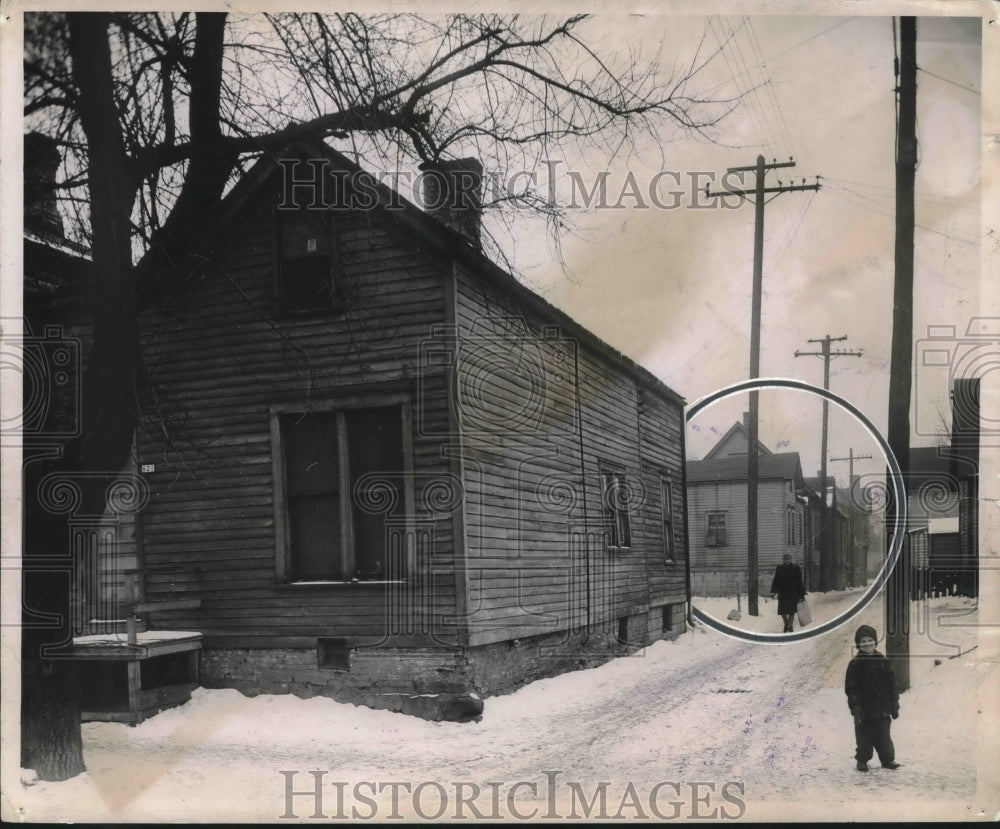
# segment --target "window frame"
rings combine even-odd
[[[661,490],[661,528],[663,532],[664,554],[664,559],[667,564],[676,564],[676,544],[674,534],[674,518],[673,499],[672,478],[669,472],[661,472],[659,477]]]
[[[624,469],[620,467],[601,466],[600,471],[601,483],[602,519],[606,540],[606,549],[611,550],[632,550],[632,535],[631,518],[627,495],[622,506],[609,495],[609,489],[617,493],[621,491],[627,492],[627,475]]]
[[[309,404],[291,403],[274,404],[269,407],[270,435],[271,440],[276,582],[281,585],[295,586],[338,585],[374,585],[414,580],[416,565],[414,543],[416,526],[413,463],[412,404],[409,393],[384,393],[380,394],[347,396],[333,399],[313,401]],[[375,580],[293,579],[291,529],[289,520],[285,461],[286,449],[282,426],[285,417],[301,414],[336,414],[336,433],[338,442],[340,530],[343,572],[350,573],[354,571],[355,552],[351,495],[353,487],[350,475],[346,437],[346,415],[348,411],[399,406],[402,432],[403,488],[404,517],[392,522],[403,524],[406,541],[404,555],[404,579]]]
[[[335,211],[330,208],[319,210],[311,210],[307,207],[297,207],[293,209],[281,209],[275,204],[272,209],[272,265],[275,297],[277,301],[280,317],[294,319],[327,315],[341,311],[343,306],[341,294],[341,275],[339,226],[335,216]],[[282,253],[285,231],[284,225],[286,221],[301,214],[317,215],[322,214],[326,225],[328,250],[327,259],[330,300],[328,304],[314,308],[299,308],[290,306],[285,285],[285,263],[287,259],[307,260],[308,256],[287,257]]]
[[[729,546],[728,535],[728,511],[722,510],[710,510],[706,512],[706,524],[705,547],[724,547]],[[713,527],[712,518],[714,517],[722,519],[721,529],[723,534],[723,541],[719,543],[717,535],[720,526]]]

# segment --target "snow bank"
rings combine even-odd
[[[910,690],[903,695],[901,718],[892,725],[901,769],[860,774],[853,769],[853,735],[843,690],[843,674],[852,652],[855,622],[881,625],[882,609],[877,601],[848,626],[805,642],[755,645],[697,627],[671,642],[658,642],[637,654],[594,668],[538,681],[507,695],[488,699],[479,724],[437,723],[317,698],[265,695],[249,698],[230,690],[196,690],[187,705],[164,712],[134,728],[112,723],[86,723],[83,733],[88,773],[63,783],[19,782],[5,788],[6,819],[88,822],[163,821],[275,821],[290,809],[286,786],[296,792],[311,789],[316,771],[326,789],[324,814],[337,816],[331,800],[338,784],[346,797],[368,782],[422,783],[450,793],[457,784],[485,788],[490,781],[535,783],[536,793],[522,787],[514,804],[523,813],[545,806],[546,772],[559,771],[561,781],[576,781],[584,793],[608,781],[611,816],[628,784],[644,799],[659,784],[737,786],[744,819],[831,820],[990,816],[997,801],[995,743],[995,711],[985,705],[997,684],[995,662],[984,658],[974,602],[952,597],[913,606]],[[313,798],[296,794],[291,812],[310,820]],[[388,817],[393,804],[381,793],[372,799],[378,820]],[[502,800],[498,817],[510,816]]]

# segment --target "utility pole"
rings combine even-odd
[[[916,121],[916,17],[901,17],[900,22],[900,60],[896,66],[898,103],[896,162],[896,196],[895,263],[887,439],[904,479],[908,472],[910,435],[909,422],[912,383],[914,243],[915,218],[914,205],[914,187],[917,156]],[[904,538],[899,558],[889,576],[886,588],[886,654],[892,664],[899,690],[907,690],[910,684],[909,631],[909,601],[910,551]],[[901,504],[890,504],[887,526],[892,527]]]
[[[777,187],[765,187],[765,175],[768,170],[795,166],[795,161],[765,163],[764,155],[758,155],[755,165],[727,169],[727,174],[754,172],[756,186],[752,189],[727,189],[721,192],[710,193],[706,184],[706,198],[737,195],[744,199],[752,197],[755,208],[754,267],[753,274],[750,361],[750,379],[759,378],[760,334],[762,291],[763,241],[765,196],[803,190],[819,190],[820,183],[795,185],[791,183],[785,185],[779,180]],[[759,461],[757,448],[758,438],[758,391],[750,391],[747,464],[748,504],[748,548],[747,567],[748,615],[759,616],[758,597],[758,473]]]
[[[853,448],[849,448],[849,457],[834,458],[830,458],[831,462],[849,461],[849,486],[853,487],[854,475],[854,461],[864,459],[872,459],[873,456],[869,455],[853,455]]]
[[[828,428],[829,402],[825,397],[823,401],[820,471],[820,492],[822,501],[820,537],[822,541],[820,567],[821,590],[831,589],[833,580],[832,563],[832,549],[833,545],[826,494],[827,478]],[[803,352],[796,349],[794,357],[817,356],[824,360],[824,390],[829,390],[830,372],[830,360],[842,356],[862,356],[862,351],[831,350],[830,346],[832,342],[840,342],[847,339],[847,335],[834,338],[828,335],[820,339],[809,339],[808,343],[821,343],[821,352]]]
[[[852,495],[852,501],[848,516],[848,523],[850,543],[850,557],[855,573],[860,569],[857,559],[854,518],[857,505],[853,500],[854,472],[854,460],[871,459],[872,455],[853,455],[853,448],[849,448],[849,454],[847,458],[830,458],[831,462],[841,462],[845,460],[849,462],[849,480],[848,488]],[[864,571],[867,577],[867,561],[866,559]],[[848,586],[858,586],[851,583],[850,578]]]

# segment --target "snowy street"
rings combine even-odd
[[[435,723],[316,698],[304,701],[290,696],[245,697],[232,690],[198,690],[188,705],[165,712],[133,729],[117,723],[83,726],[88,774],[61,784],[37,783],[18,792],[23,815],[32,820],[308,820],[314,816],[385,820],[394,815],[433,819],[679,819],[703,817],[761,819],[981,819],[996,806],[995,716],[984,717],[984,694],[995,700],[996,670],[978,645],[974,602],[953,596],[914,606],[910,691],[902,695],[901,716],[892,726],[900,769],[856,772],[852,728],[843,689],[844,670],[853,650],[853,631],[863,621],[883,630],[881,603],[877,601],[843,627],[818,639],[779,645],[754,645],[697,627],[672,642],[658,642],[636,656],[533,683],[512,694],[488,699],[481,723]],[[855,593],[812,596],[815,603],[849,604]],[[312,792],[320,782],[322,802]]]

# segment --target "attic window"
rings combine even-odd
[[[336,304],[335,229],[330,211],[322,210],[276,210],[276,289],[282,312],[288,314],[312,313],[333,310]]]

